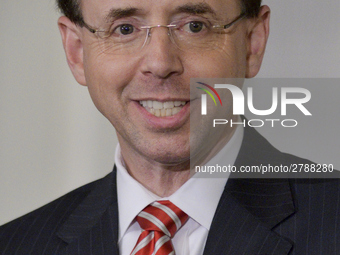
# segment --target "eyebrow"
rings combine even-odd
[[[198,14],[207,14],[205,13],[211,14],[215,17],[216,16],[216,12],[213,10],[211,6],[206,3],[202,2],[203,3],[194,3],[196,4],[190,3],[177,7],[175,11],[175,12],[179,13]]]
[[[108,13],[105,18],[106,21],[111,21],[109,20],[115,19],[127,17],[134,15],[140,11],[140,9],[131,7],[126,7],[128,8],[112,8]]]
[[[177,7],[174,12],[177,13],[197,14],[205,14],[207,13],[213,15],[214,17],[216,16],[216,12],[206,3],[202,2],[200,3],[188,3]],[[126,8],[114,8],[110,9],[108,13],[105,17],[106,22],[107,21],[111,21],[113,19],[117,19],[121,18],[128,17],[135,15],[142,11],[138,8],[132,7],[128,7]]]

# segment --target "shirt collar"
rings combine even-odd
[[[208,176],[204,174],[197,173],[192,177],[168,199],[174,203],[190,216],[190,217],[209,230],[220,198],[224,190],[229,174],[226,174],[221,177],[215,179],[213,175]],[[243,128],[239,126],[230,140],[206,165],[210,166],[218,164],[221,165],[233,165],[236,159],[242,143],[243,135]]]
[[[154,201],[165,199],[169,200],[186,213],[194,220],[204,227],[209,230],[220,198],[228,178],[228,175],[221,178],[196,178],[200,175],[196,174],[185,183],[173,194],[166,198],[162,198],[154,194],[129,175],[125,167],[121,155],[121,151],[118,143],[116,150],[115,161],[117,168],[117,189],[118,199],[119,221],[119,242],[130,225],[141,210]],[[230,141],[223,147],[221,151],[214,156],[206,165],[233,165],[240,149],[243,137],[243,127],[238,127]]]
[[[154,194],[133,178],[129,174],[124,166],[123,161],[121,155],[120,145],[118,144],[116,148],[115,162],[117,169],[117,195],[118,199],[119,221],[119,236],[118,240],[120,241],[122,237],[130,225],[141,210],[143,210],[146,206],[155,201],[161,198]]]

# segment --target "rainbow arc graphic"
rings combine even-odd
[[[197,83],[202,85],[210,89],[217,97],[222,107],[222,102],[220,97],[216,90],[211,86],[207,84],[201,82],[197,82]],[[216,107],[217,105],[217,103],[212,93],[208,90],[204,88],[198,87],[197,88],[202,90],[206,92],[213,100],[215,104]]]

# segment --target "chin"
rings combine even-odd
[[[161,164],[171,166],[176,166],[183,165],[188,166],[188,170],[190,166],[190,155],[186,157],[180,156],[166,155],[164,156],[163,156],[155,158],[155,161],[159,162]]]
[[[190,163],[190,150],[188,145],[186,149],[180,147],[176,147],[172,149],[169,149],[169,147],[165,148],[157,148],[156,147],[154,151],[150,151],[146,154],[149,154],[148,157],[157,162],[164,165],[174,166],[179,165],[186,164]]]

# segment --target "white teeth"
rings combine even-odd
[[[166,109],[166,116],[172,116],[172,109]]]
[[[141,105],[149,112],[154,115],[158,117],[162,117],[171,116],[177,114],[183,107],[186,103],[186,101],[169,101],[162,103],[164,102],[156,101],[146,100],[144,101],[140,101],[140,105]]]
[[[174,107],[172,110],[172,114],[174,115],[178,113],[182,108],[180,107]]]
[[[181,101],[175,101],[174,103],[174,107],[175,105],[176,107],[181,105]]]
[[[163,108],[159,111],[161,111],[161,116],[164,117],[166,116],[166,109]]]
[[[174,102],[172,101],[167,101],[169,102],[164,102],[163,104],[164,108],[173,108],[174,106]]]
[[[161,115],[161,113],[159,109],[156,109],[155,111],[155,115],[156,117],[160,117]]]
[[[144,100],[146,101],[140,101],[140,104],[144,107],[152,108],[157,109],[166,109],[171,108],[171,109],[175,107],[184,106],[186,103],[186,101],[168,101],[163,103],[158,101]]]
[[[163,107],[163,103],[158,101],[153,101],[153,108],[156,109],[162,109]]]

